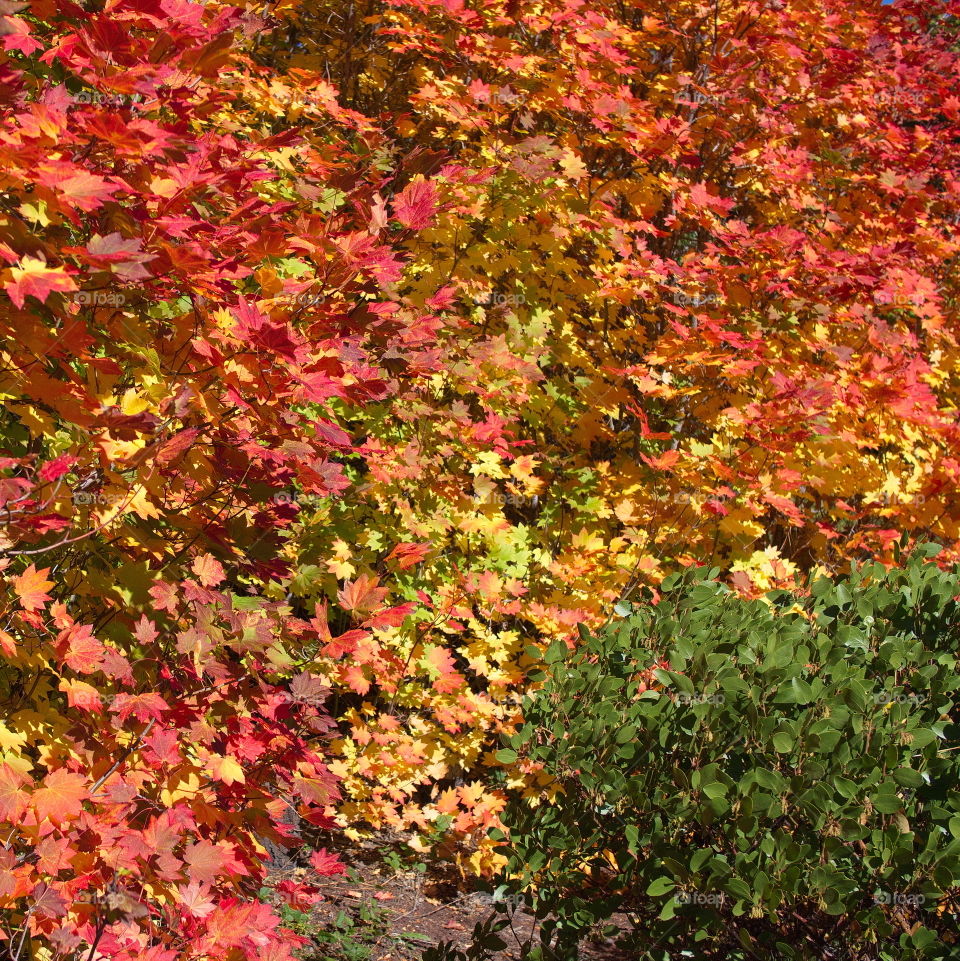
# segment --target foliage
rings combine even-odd
[[[302,573],[290,588],[305,603],[335,599],[343,578],[378,576],[394,601],[419,605],[412,621],[381,634],[350,677],[332,662],[326,674],[342,696],[343,737],[337,744],[349,818],[422,831],[447,812],[463,839],[482,839],[510,790],[540,790],[509,764],[500,781],[490,743],[513,718],[526,681],[529,644],[574,636],[577,622],[597,626],[621,597],[690,563],[717,564],[749,595],[813,570],[843,572],[853,558],[889,559],[900,532],[941,543],[958,557],[957,454],[958,72],[956,3],[776,0],[661,3],[414,0],[284,3],[273,8],[282,25],[255,37],[254,56],[279,76],[302,78],[392,133],[405,202],[436,203],[436,217],[402,243],[411,261],[394,291],[430,311],[430,345],[441,362],[424,378],[396,364],[401,388],[384,402],[343,410],[345,429],[365,447],[346,469],[355,486],[346,498],[303,505],[290,553]],[[480,854],[471,866],[488,869],[496,859]]]
[[[746,594],[870,554],[887,560],[900,531],[941,542],[958,557],[957,462],[957,3],[748,0],[669,3],[410,0],[222,5],[176,0],[0,1],[0,499],[2,764],[0,903],[12,959],[39,952],[120,956],[288,953],[277,919],[252,901],[263,872],[262,846],[292,834],[289,813],[330,827],[341,778],[340,819],[416,830],[420,848],[436,843],[448,818],[455,838],[478,846],[463,866],[489,872],[500,858],[485,839],[513,790],[533,798],[545,786],[535,768],[499,759],[492,744],[513,722],[543,644],[600,624],[617,601],[694,561],[720,564]],[[265,937],[240,935],[247,911]],[[339,737],[325,715],[329,689]]]
[[[572,655],[560,641],[548,651],[545,684],[524,703],[524,723],[501,753],[528,759],[552,779],[549,803],[516,802],[505,814],[511,857],[505,876],[544,919],[543,938],[559,957],[574,957],[576,942],[590,926],[623,909],[632,917],[631,956],[662,960],[673,957],[810,959],[843,958],[852,961],[955,957],[960,901],[960,764],[957,710],[960,567],[948,572],[925,560],[925,548],[901,570],[870,563],[838,581],[815,579],[808,593],[775,592],[754,601],[736,596],[704,569],[666,579],[662,598],[584,638]]]
[[[385,355],[413,367],[422,362],[421,313],[397,303],[392,313],[377,313],[376,293],[401,272],[401,254],[367,225],[370,203],[392,174],[377,128],[331,101],[311,107],[312,130],[277,122],[269,103],[274,81],[243,54],[258,18],[233,8],[174,0],[77,3],[0,3],[0,297],[0,391],[3,395],[0,542],[0,938],[11,961],[42,957],[286,959],[299,942],[255,896],[265,871],[266,844],[291,844],[301,820],[330,829],[338,784],[327,763],[333,725],[324,706],[330,691],[304,651],[332,641],[324,611],[295,612],[282,586],[292,570],[280,551],[295,510],[283,495],[292,485],[318,498],[343,491],[352,438],[334,422],[334,400],[358,405],[394,390]],[[402,617],[353,585],[342,602],[362,612],[348,638],[352,644]],[[338,860],[319,852],[303,881],[283,891],[293,901],[317,897],[316,880],[339,870]],[[398,202],[394,228],[402,238],[416,217]]]

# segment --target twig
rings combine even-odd
[[[126,749],[108,770],[91,788],[89,793],[92,796],[95,792],[140,744],[144,737],[148,734],[156,719],[151,718],[143,730],[137,737],[135,741],[126,748]]]

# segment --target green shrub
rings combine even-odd
[[[562,790],[554,802],[533,807],[517,799],[507,811],[508,891],[521,892],[543,922],[543,944],[531,956],[574,958],[584,933],[618,912],[626,913],[631,958],[887,960],[960,957],[957,922],[960,875],[960,756],[957,717],[960,576],[928,562],[935,550],[926,546],[901,570],[871,564],[836,583],[818,579],[805,597],[778,591],[761,600],[744,600],[713,580],[718,572],[696,571],[665,581],[660,603],[646,603],[570,652],[562,643],[548,650],[542,688],[524,702],[524,723],[504,750],[542,764]],[[656,686],[643,691],[644,671]]]

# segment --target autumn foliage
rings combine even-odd
[[[0,7],[0,347],[3,609],[0,638],[0,905],[6,949],[126,957],[284,956],[296,943],[254,897],[264,873],[264,848],[302,825],[448,826],[475,871],[498,862],[487,836],[512,789],[537,796],[536,775],[495,759],[495,736],[514,719],[527,672],[545,644],[602,622],[620,597],[691,562],[717,563],[746,594],[867,555],[886,560],[902,532],[945,544],[945,561],[960,556],[957,303],[960,203],[957,3],[752,2],[660,3],[395,0],[237,7],[175,0],[3,3]],[[315,873],[338,870],[321,855]]]

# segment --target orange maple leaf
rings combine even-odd
[[[53,582],[45,579],[50,570],[48,567],[38,571],[33,563],[20,575],[12,579],[13,588],[18,597],[23,608],[27,610],[41,610],[51,598],[46,592],[47,588],[53,587]]]
[[[103,662],[104,648],[101,642],[93,637],[91,625],[75,625],[63,632],[58,640],[61,646],[65,641],[67,645],[66,651],[61,655],[66,665],[79,673],[90,674],[99,669]]]
[[[355,580],[345,582],[344,588],[338,592],[338,598],[342,607],[348,611],[366,611],[373,610],[381,604],[388,593],[387,589],[377,587],[380,579],[362,574]]]
[[[658,470],[668,470],[676,464],[680,456],[680,451],[672,449],[666,451],[658,456],[650,456],[641,454],[640,459],[645,463]]]
[[[192,569],[199,579],[201,584],[206,587],[213,587],[222,582],[225,577],[224,568],[211,554],[205,554],[194,559]]]
[[[194,843],[185,850],[184,859],[190,867],[190,878],[203,882],[214,883],[219,875],[224,872],[228,859],[227,853],[224,848],[204,839]]]
[[[362,666],[354,664],[344,669],[341,673],[341,678],[351,689],[360,694],[366,694],[370,689],[371,684],[365,675]]]
[[[159,720],[163,712],[169,707],[165,700],[159,694],[152,692],[135,694],[122,693],[115,696],[111,706],[111,711],[118,714],[120,721],[124,722],[131,714],[140,721]]]
[[[386,558],[387,562],[394,560],[401,571],[422,562],[430,550],[432,545],[428,542],[404,542],[396,545]]]
[[[55,824],[76,818],[82,812],[82,803],[88,796],[85,778],[80,774],[60,768],[47,775],[43,786],[32,795],[31,802],[38,820],[48,819]]]
[[[436,674],[433,681],[435,689],[441,693],[449,693],[460,688],[464,680],[463,676],[455,670],[453,658],[447,649],[438,645],[431,645],[423,657],[423,662],[431,675]]]
[[[27,796],[22,790],[24,779],[22,775],[7,764],[1,764],[0,769],[0,820],[14,822],[18,821],[27,806]]]

